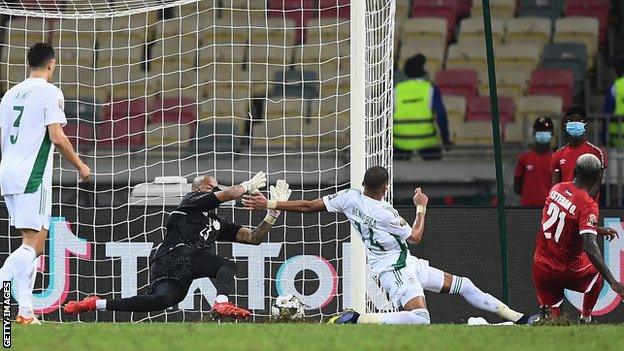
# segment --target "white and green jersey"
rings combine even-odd
[[[382,272],[405,267],[407,258],[409,254],[406,240],[411,234],[411,227],[388,202],[379,201],[363,195],[361,191],[354,189],[348,189],[322,198],[327,210],[331,212],[343,213],[362,236],[364,242],[367,248],[368,263],[371,267],[372,273],[376,275]]]
[[[41,78],[29,78],[9,89],[5,94],[0,103],[0,119],[2,154],[2,158],[0,162],[0,186],[2,195],[33,193],[42,185],[46,191],[51,191],[53,147],[49,137],[47,126],[55,123],[66,124],[66,119],[63,111],[64,103],[64,98],[60,89]]]

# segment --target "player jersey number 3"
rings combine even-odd
[[[18,139],[19,133],[19,128],[23,114],[24,110],[24,106],[19,106],[15,105],[17,106],[13,106],[13,110],[15,113],[16,117],[14,122],[12,126],[15,130],[15,134],[11,133],[10,136],[10,142],[12,145],[16,144]]]
[[[560,208],[554,203],[550,203],[546,213],[549,217],[542,225],[542,229],[547,240],[553,238],[552,233],[552,228],[556,225],[554,237],[554,241],[558,242],[563,230],[565,223],[566,212],[560,210]]]

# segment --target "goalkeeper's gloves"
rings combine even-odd
[[[284,180],[281,179],[277,181],[275,186],[270,186],[270,198],[267,203],[267,207],[269,210],[264,220],[270,224],[274,224],[275,220],[281,215],[281,211],[276,209],[277,203],[279,201],[287,201],[291,194],[288,183]]]
[[[267,180],[266,175],[263,171],[260,171],[254,175],[251,179],[241,183],[240,185],[244,187],[247,193],[253,193],[257,191],[257,190],[265,187],[266,185]]]

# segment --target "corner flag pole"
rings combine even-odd
[[[488,76],[489,82],[489,90],[491,102],[492,127],[494,147],[497,193],[498,201],[497,208],[498,216],[499,238],[501,257],[501,266],[502,284],[503,302],[509,304],[509,281],[508,258],[507,230],[505,204],[505,200],[502,164],[500,128],[498,105],[498,99],[496,85],[495,63],[493,46],[489,0],[482,0],[485,42],[486,46]]]

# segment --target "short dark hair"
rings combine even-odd
[[[38,69],[45,68],[50,60],[54,59],[55,55],[54,50],[51,45],[41,42],[33,45],[29,48],[27,58],[29,67],[31,68]]]
[[[388,184],[389,180],[389,174],[387,170],[383,167],[379,166],[373,166],[366,170],[363,182],[363,186],[369,189],[377,190],[384,186]]]
[[[576,105],[571,107],[566,111],[564,120],[565,119],[566,121],[569,117],[577,115],[581,116],[585,121],[586,119],[586,110],[581,106]]]
[[[424,67],[426,63],[426,57],[422,54],[419,53],[412,57],[407,60],[404,65],[404,72],[408,78],[417,78],[424,77],[426,74]]]

